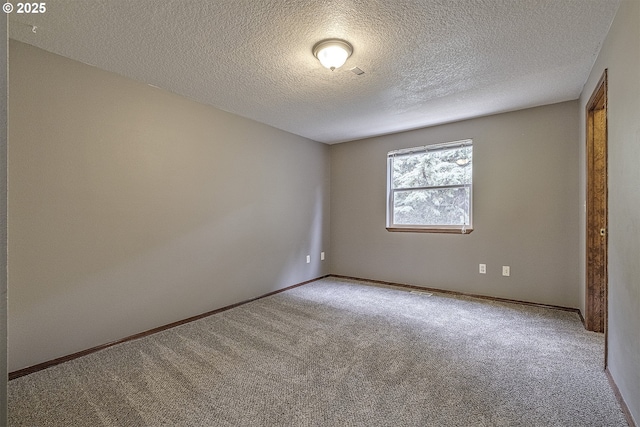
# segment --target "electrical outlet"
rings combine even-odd
[[[311,262],[311,258],[310,255],[307,255],[306,258],[306,263],[310,263]]]
[[[482,274],[486,274],[486,264],[479,264],[479,273]]]
[[[510,276],[510,266],[502,266],[502,275],[505,276]]]
[[[325,260],[325,252],[321,252],[320,256],[320,260],[323,261]]]

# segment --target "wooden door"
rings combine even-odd
[[[586,262],[587,266],[586,277],[586,288],[585,327],[589,330],[599,332],[606,332],[607,310],[607,170],[607,72],[606,69],[587,106],[587,171]]]

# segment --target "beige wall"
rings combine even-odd
[[[183,98],[176,95],[11,40],[10,47],[9,156],[9,370],[19,369],[257,296],[329,273],[329,260],[320,262],[320,250],[329,251],[329,147]],[[306,264],[306,254],[312,255],[312,263]]]
[[[577,101],[563,103],[503,114],[332,146],[331,241],[332,273],[556,305],[578,308],[581,285],[579,281],[578,224],[580,199],[578,193],[578,128]],[[385,228],[386,154],[390,150],[458,140],[472,137],[474,144],[473,232],[468,235],[387,232]],[[500,270],[503,265],[511,266],[511,277],[503,277]],[[478,274],[478,263],[487,263],[487,275]]]
[[[608,69],[608,130],[609,248],[608,279],[609,286],[608,345],[608,367],[636,422],[640,422],[640,198],[640,81],[640,2],[624,0],[621,4],[616,17],[595,64],[580,99],[581,163],[585,164],[585,107],[605,69]],[[581,175],[581,195],[585,194],[584,166]],[[581,266],[581,281],[584,282],[584,260]],[[581,227],[583,243],[585,227]]]

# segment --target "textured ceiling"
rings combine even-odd
[[[578,98],[616,12],[619,0],[229,0],[47,0],[47,12],[39,15],[10,14],[10,37],[50,51],[190,98],[317,141],[334,143]],[[348,39],[355,49],[345,66],[333,72],[323,68],[311,53],[314,43],[326,38]],[[349,70],[357,66],[366,72],[359,76]]]

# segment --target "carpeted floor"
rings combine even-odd
[[[603,335],[585,331],[576,313],[437,294],[429,296],[401,289],[328,278],[253,302],[186,325],[117,346],[9,382],[9,421],[11,426],[468,426],[627,426],[603,371]]]

